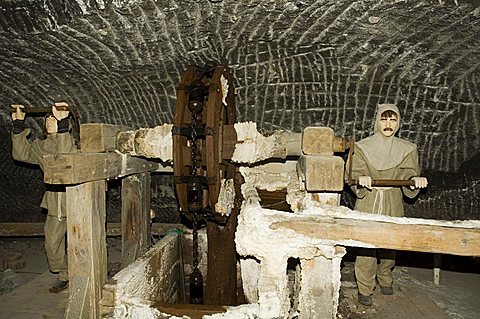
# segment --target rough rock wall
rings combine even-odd
[[[480,153],[477,152],[469,161],[465,162],[459,170],[454,173],[439,173],[431,174],[430,179],[431,185],[426,193],[422,196],[412,205],[407,206],[406,212],[407,216],[416,217],[452,220],[473,219],[480,220],[480,212],[479,208],[480,198],[480,171],[477,169],[480,162]]]
[[[263,133],[284,128],[297,132],[309,125],[331,126],[339,136],[367,137],[373,126],[372,120],[376,103],[393,102],[399,106],[403,119],[400,136],[418,144],[423,169],[430,172],[455,172],[473,155],[471,149],[478,149],[480,128],[479,49],[480,10],[478,1],[313,1],[260,0],[238,1],[147,1],[123,0],[109,1],[58,0],[42,1],[13,0],[0,3],[0,79],[1,179],[0,196],[7,199],[0,208],[8,216],[26,217],[37,203],[38,192],[42,189],[38,171],[25,168],[11,162],[9,139],[11,128],[7,106],[15,102],[30,105],[49,105],[55,101],[66,101],[79,107],[81,122],[101,122],[139,127],[150,127],[172,121],[175,103],[175,88],[184,69],[191,64],[201,65],[211,60],[232,66],[236,83],[238,121],[254,120]],[[33,194],[24,200],[18,194]]]

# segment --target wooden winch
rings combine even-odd
[[[175,187],[181,211],[191,220],[200,218],[206,220],[208,241],[208,259],[205,304],[236,305],[237,286],[236,281],[236,254],[234,242],[234,235],[237,223],[238,205],[228,214],[221,213],[216,208],[222,183],[227,180],[234,180],[236,195],[238,198],[240,183],[236,182],[237,166],[229,160],[236,142],[236,136],[233,126],[236,120],[235,93],[232,74],[227,66],[207,66],[203,68],[191,66],[184,72],[177,90],[177,100],[172,132],[173,144],[173,167]],[[194,202],[202,197],[201,203]]]

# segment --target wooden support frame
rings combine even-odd
[[[122,183],[122,220],[121,233],[123,238],[122,245],[123,265],[128,264],[137,258],[149,248],[150,232],[150,171],[158,170],[159,164],[144,159],[116,153],[75,153],[73,154],[47,155],[44,159],[44,179],[46,183],[70,185],[67,189],[67,226],[70,296],[66,311],[65,318],[91,318],[96,319],[101,317],[100,307],[102,288],[107,278],[106,229],[106,180],[125,177]]]
[[[122,248],[122,266],[124,267],[135,260],[147,251],[150,246],[150,182],[151,178],[149,173],[139,173],[122,179],[122,214],[121,218]]]
[[[106,214],[106,181],[95,181],[66,188],[67,202],[67,227],[68,249],[69,286],[70,295],[69,302],[65,314],[65,319],[76,318],[95,319],[100,318],[99,307],[101,296],[101,289],[107,278],[107,261],[105,228]]]
[[[102,297],[102,288],[107,279],[106,227],[106,180],[98,180],[67,187],[67,226],[70,297],[65,315],[66,319],[75,318],[96,319],[101,317],[100,304]],[[150,245],[150,173],[144,172],[139,174],[126,177],[122,182],[122,223],[121,227],[122,241],[122,262],[124,267],[146,252]]]

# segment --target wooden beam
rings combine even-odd
[[[151,226],[151,233],[162,237],[166,235],[173,230],[179,229],[184,233],[191,234],[192,230],[187,228],[184,224],[168,223],[152,223]],[[107,236],[121,236],[121,223],[107,223]]]
[[[44,236],[44,223],[0,223],[0,237],[25,237]]]
[[[156,170],[160,164],[140,158],[114,153],[75,153],[73,154],[48,155],[44,157],[44,182],[50,184],[75,184],[99,180],[107,180],[138,173]]]
[[[80,129],[80,133],[81,151],[84,153],[112,152],[116,150],[117,134],[120,132],[129,130],[129,128],[124,126],[115,125],[102,123],[87,123],[85,124],[81,124]]]
[[[205,303],[210,305],[214,304],[221,305],[237,305],[237,254],[234,242],[238,216],[240,210],[239,205],[235,205],[225,225],[220,225],[211,221],[207,221],[207,242],[208,246],[207,267],[207,273],[205,293]],[[237,194],[240,194],[240,183],[235,184]],[[237,178],[240,178],[238,173]]]
[[[146,252],[150,246],[150,185],[150,173],[141,173],[122,178],[122,214],[121,218],[122,222],[122,266],[125,267]]]
[[[334,241],[338,245],[373,248],[383,248],[434,253],[440,253],[467,256],[480,256],[480,227],[474,228],[465,221],[463,227],[461,222],[456,223],[455,227],[449,222],[434,221],[430,224],[424,224],[413,218],[391,217],[387,219],[392,221],[351,218],[308,216],[297,215],[287,220],[272,223],[271,228],[282,231],[295,231],[297,235],[302,235],[317,239]],[[407,220],[412,222],[407,224]]]
[[[44,223],[0,223],[0,237],[27,237],[44,236]],[[179,229],[185,233],[191,233],[191,229],[188,229],[185,225],[172,223],[153,223],[151,226],[151,233],[155,235],[161,236],[165,236],[168,232],[174,229]],[[121,236],[121,223],[108,223],[106,226],[106,233],[107,237]]]
[[[69,288],[71,296],[65,313],[65,319],[81,318],[90,319],[100,319],[99,307],[101,296],[101,289],[107,278],[107,261],[105,227],[106,215],[106,181],[96,181],[66,188],[67,204],[67,229],[68,251],[68,265],[70,286]]]
[[[187,304],[180,304],[156,303],[151,306],[159,310],[163,313],[168,313],[168,314],[182,318],[184,317],[188,317],[192,319],[201,319],[205,316],[211,315],[219,313],[225,313],[227,306],[211,305]]]

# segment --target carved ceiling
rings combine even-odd
[[[9,104],[20,103],[29,106],[46,106],[60,100],[78,106],[82,123],[101,122],[137,127],[150,127],[173,121],[176,87],[185,68],[191,64],[202,65],[210,61],[227,64],[233,69],[237,94],[238,121],[255,121],[264,134],[280,129],[298,132],[307,126],[330,126],[339,135],[359,139],[369,135],[373,127],[372,118],[377,103],[397,103],[402,113],[400,136],[418,144],[422,170],[434,173],[458,173],[465,162],[475,159],[480,143],[480,1],[312,1],[251,0],[239,1],[153,1],[11,0],[0,3],[0,103],[2,198],[9,198],[43,188],[37,181],[41,176],[38,170],[16,164],[11,159]],[[30,196],[26,195],[24,211],[36,207]],[[30,119],[29,124],[37,134],[40,130],[38,123]]]

